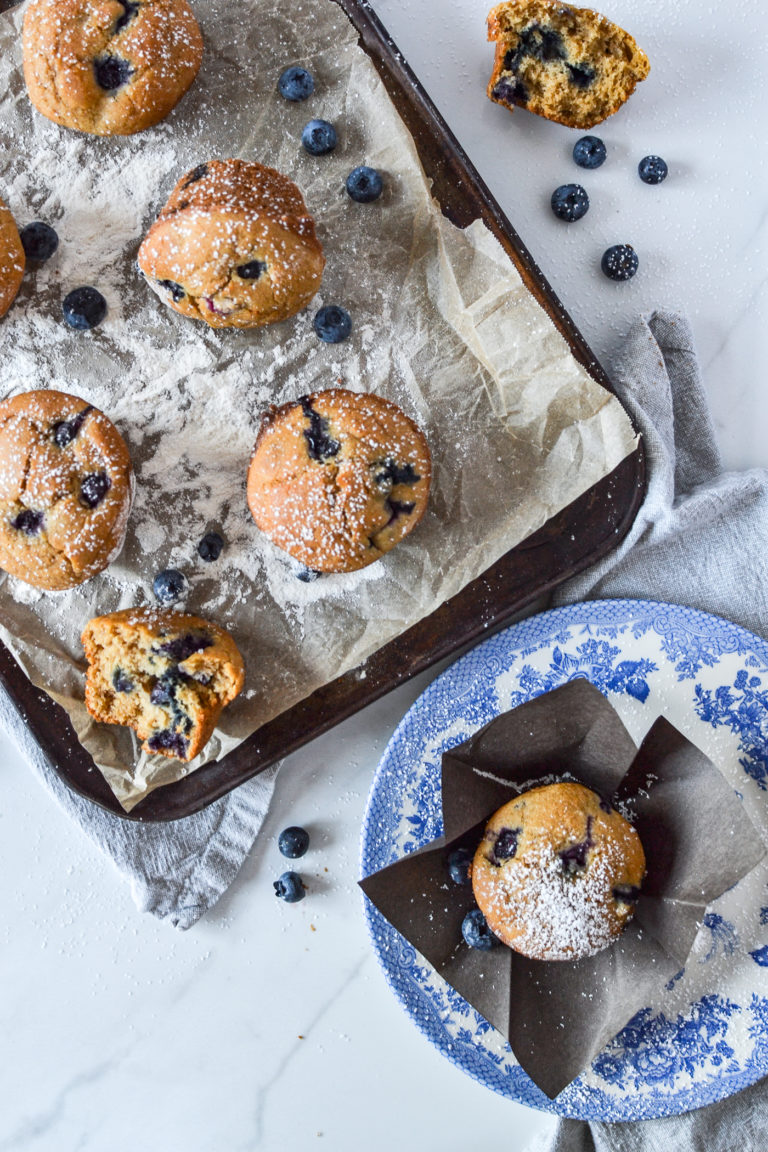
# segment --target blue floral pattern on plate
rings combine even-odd
[[[768,644],[731,623],[692,609],[646,601],[596,601],[551,611],[519,623],[479,645],[435,680],[409,710],[391,739],[374,778],[362,830],[362,875],[367,875],[441,835],[440,766],[442,753],[506,710],[575,678],[588,678],[611,700],[637,744],[662,713],[715,761],[738,792],[756,826],[768,839]],[[768,1075],[768,1002],[765,970],[768,964],[768,864],[765,860],[743,883],[716,901],[706,914],[687,967],[660,990],[657,1002],[638,1013],[598,1056],[592,1065],[553,1102],[543,1095],[518,1066],[506,1042],[423,959],[366,900],[365,912],[376,953],[389,983],[418,1027],[455,1064],[495,1091],[529,1105],[576,1118],[610,1120],[643,1119],[682,1112],[721,1099]]]

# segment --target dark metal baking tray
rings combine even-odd
[[[644,457],[642,444],[613,471],[437,610],[377,651],[366,663],[364,679],[353,670],[331,682],[257,730],[233,752],[177,782],[155,790],[127,815],[77,738],[65,712],[49,696],[32,685],[5,647],[0,644],[0,679],[55,771],[78,793],[118,815],[136,821],[167,821],[189,816],[418,673],[510,619],[531,602],[597,560],[617,544],[629,529],[643,496],[645,481]],[[463,228],[480,217],[502,244],[530,290],[561,331],[576,358],[600,385],[611,390],[608,378],[518,236],[371,8],[359,0],[335,0],[349,17],[416,144],[425,171],[433,182],[433,193],[449,220]]]

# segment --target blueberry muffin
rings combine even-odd
[[[16,296],[22,281],[25,265],[25,254],[13,216],[5,204],[0,199],[0,318],[6,314]]]
[[[553,0],[506,0],[491,11],[488,17],[488,39],[496,42],[495,62],[488,90],[490,99],[512,110],[515,105],[567,126],[583,130],[592,128],[617,111],[650,71],[649,61],[631,36],[597,12],[590,9],[571,7]]]
[[[24,73],[30,100],[41,114],[65,127],[97,135],[129,135],[153,126],[167,116],[194,81],[202,60],[203,44],[200,30],[187,0],[29,0],[23,20],[23,51]]]
[[[252,328],[283,320],[304,309],[320,286],[324,264],[322,247],[315,233],[315,226],[297,186],[280,172],[255,162],[231,159],[204,162],[182,176],[142,244],[138,256],[139,268],[162,300],[177,312],[215,327]]]
[[[331,388],[272,409],[264,416],[248,473],[247,500],[256,524],[273,542],[311,570],[323,572],[348,572],[360,569],[380,558],[413,530],[426,509],[431,477],[431,455],[423,432],[397,405],[376,395]]]
[[[595,954],[613,943],[632,916],[645,870],[645,858],[640,839],[630,824],[600,796],[578,783],[558,783],[532,789],[503,806],[490,818],[472,863],[472,882],[475,898],[494,934],[510,947],[528,957],[541,960],[573,960]]]
[[[144,750],[185,761],[192,760],[208,742],[223,708],[238,696],[244,682],[243,658],[230,635],[223,629],[199,617],[158,609],[127,609],[90,620],[81,637],[88,664],[85,694],[86,708],[97,721],[126,726],[135,730]]]
[[[104,414],[80,398],[49,389],[24,393],[0,403],[0,568],[43,591],[71,589],[103,570],[119,553],[124,540],[133,493],[133,476],[128,449],[118,430]]]

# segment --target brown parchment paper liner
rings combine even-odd
[[[49,220],[62,240],[54,260],[28,273],[21,296],[0,327],[0,396],[43,385],[73,392],[106,411],[127,438],[136,470],[137,493],[124,552],[109,571],[70,593],[43,596],[7,578],[0,588],[0,636],[30,677],[64,706],[80,738],[127,811],[152,789],[228,752],[265,722],[359,662],[430,612],[611,470],[635,447],[635,436],[622,407],[581,368],[492,235],[478,221],[463,232],[445,220],[431,197],[414,145],[346,17],[331,0],[278,3],[274,0],[199,0],[195,5],[206,43],[199,79],[169,118],[156,128],[131,138],[101,139],[65,131],[32,111],[21,75],[20,10],[0,16],[0,193],[20,221]],[[416,531],[387,558],[358,574],[300,582],[294,566],[259,534],[246,509],[244,477],[264,408],[337,383],[391,397],[425,428],[436,470],[429,509]],[[305,314],[263,330],[214,332],[167,309],[135,274],[137,246],[181,173],[215,156],[243,156],[275,166],[297,181],[316,220],[328,262],[321,292]],[[189,765],[140,754],[130,732],[92,723],[85,711],[81,630],[91,616],[152,601],[151,577],[168,566],[181,567],[191,580],[190,596],[176,607],[211,618],[231,631],[246,660],[246,691],[225,713],[205,752]],[[82,283],[94,284],[108,298],[108,319],[93,333],[72,333],[59,320],[64,292]],[[341,346],[322,345],[312,331],[311,318],[320,303],[340,303],[353,315],[353,335]],[[359,163],[373,164],[385,175],[385,195],[373,205],[354,204],[343,189],[346,176]],[[305,63],[316,77],[316,94],[303,104],[289,104],[275,90],[280,71],[295,61]],[[301,128],[313,116],[336,123],[340,144],[329,157],[308,157],[299,144]],[[201,564],[194,549],[211,526],[221,531],[228,545],[216,565]]]
[[[608,700],[590,682],[578,679],[504,714],[442,757],[443,837],[361,881],[361,888],[385,917],[466,1000],[507,1039],[518,1062],[541,1090],[552,1099],[589,1065],[606,1043],[685,965],[708,904],[745,876],[765,856],[765,848],[735,792],[712,762],[663,718],[656,721],[638,750]],[[647,856],[647,873],[635,916],[617,942],[595,956],[574,962],[531,961],[501,944],[487,953],[467,947],[461,936],[461,919],[475,904],[470,887],[454,886],[447,877],[446,854],[460,845],[475,850],[488,817],[514,795],[535,784],[575,778],[620,806],[638,830]]]

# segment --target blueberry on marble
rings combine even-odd
[[[279,879],[273,882],[273,886],[277,897],[289,903],[297,902],[303,899],[305,895],[305,891],[303,883],[300,876],[291,870],[282,874]]]
[[[134,0],[118,0],[124,10],[116,22],[115,29],[115,34],[120,33],[133,19],[137,14],[139,10],[140,4]]]
[[[309,419],[310,425],[303,434],[307,441],[309,454],[312,459],[323,462],[329,458],[337,455],[341,448],[341,443],[330,436],[328,421],[313,408],[309,397],[304,397],[300,401],[304,415]]]
[[[125,85],[133,74],[133,69],[127,60],[115,56],[103,56],[94,60],[94,69],[97,83],[104,91],[114,91]]]
[[[17,530],[29,535],[36,535],[42,526],[44,517],[42,512],[25,508],[11,521],[11,526]]]
[[[181,759],[185,758],[189,742],[184,736],[170,729],[164,729],[149,738],[147,745],[151,751],[166,751]]]
[[[107,308],[106,300],[98,290],[89,286],[83,286],[73,290],[65,296],[62,307],[64,320],[71,327],[78,330],[91,330],[100,324],[106,316]]]
[[[472,853],[466,848],[461,847],[454,850],[448,855],[447,862],[449,875],[454,884],[461,886],[465,886],[471,883],[470,867],[472,860]]]
[[[52,432],[52,437],[57,447],[65,448],[77,437],[88,415],[93,411],[93,407],[88,405],[73,417],[68,420],[60,421],[53,425]]]
[[[314,91],[314,79],[311,73],[303,67],[297,66],[292,66],[283,71],[279,78],[278,87],[281,95],[286,99],[292,102],[301,102],[310,97]]]
[[[461,929],[464,941],[472,948],[486,951],[492,949],[498,941],[488,925],[484,915],[478,907],[469,911],[463,919]]]
[[[333,151],[337,143],[337,134],[333,125],[327,121],[319,119],[313,119],[306,124],[302,132],[301,141],[304,148],[309,154],[316,156],[325,155]]]
[[[197,548],[198,554],[203,561],[208,562],[215,562],[220,556],[224,546],[224,541],[221,535],[216,532],[210,532],[205,534],[199,543]]]
[[[174,602],[185,594],[187,587],[187,580],[183,573],[176,569],[171,568],[158,573],[153,580],[153,591],[156,598],[161,604],[169,604]]]
[[[283,856],[293,859],[302,857],[308,851],[310,840],[308,832],[300,826],[291,826],[281,832],[278,839],[278,848]]]
[[[263,273],[267,271],[267,264],[259,260],[253,260],[237,267],[236,268],[237,275],[242,279],[251,280],[259,279]]]
[[[20,233],[21,242],[27,259],[32,262],[41,263],[46,261],[52,257],[58,248],[59,240],[58,235],[52,227],[42,221],[35,221],[25,226]]]
[[[625,281],[630,279],[634,276],[638,269],[639,262],[637,254],[631,245],[619,244],[606,249],[601,259],[601,269],[608,278],[617,281]]]
[[[129,693],[133,691],[134,687],[134,682],[124,672],[121,668],[117,667],[114,671],[112,677],[112,683],[116,692],[121,693]]]
[[[574,222],[582,218],[589,209],[589,199],[585,189],[580,184],[566,184],[556,188],[551,197],[551,207],[554,214],[560,219],[566,222]]]
[[[612,893],[613,897],[618,901],[624,903],[635,903],[639,898],[641,891],[639,887],[631,885],[620,885],[613,888]]]
[[[576,164],[585,169],[595,169],[601,166],[605,161],[607,154],[605,143],[599,137],[588,135],[578,140],[573,147],[573,158]]]
[[[346,191],[354,201],[361,203],[369,203],[375,201],[381,196],[383,189],[383,181],[381,175],[377,170],[367,166],[359,166],[351,171],[346,181]]]
[[[88,474],[82,479],[80,487],[80,502],[89,509],[95,509],[103,500],[111,486],[111,482],[105,471]]]
[[[158,285],[170,293],[174,302],[178,302],[184,298],[185,294],[185,289],[180,285],[178,283],[168,279],[162,279],[157,281]]]
[[[655,185],[659,184],[665,180],[668,174],[668,166],[662,158],[656,155],[649,155],[642,158],[638,165],[638,173],[642,181],[650,185]]]
[[[314,330],[321,341],[334,344],[343,341],[350,335],[352,324],[350,315],[342,308],[336,305],[327,305],[318,310],[313,321]]]

